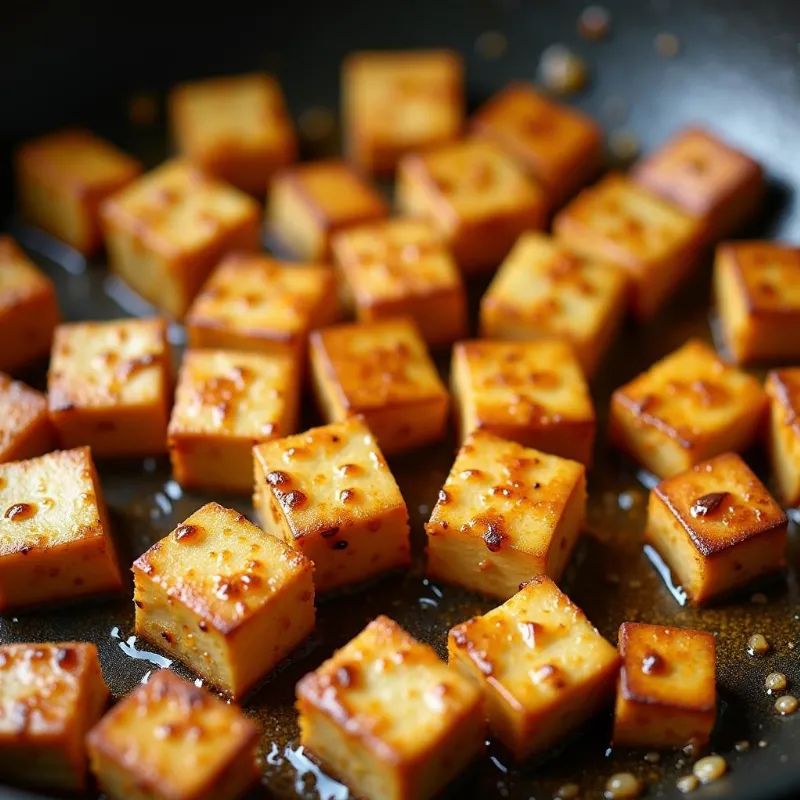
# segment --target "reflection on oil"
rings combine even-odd
[[[685,606],[688,598],[686,592],[679,586],[674,583],[670,568],[655,549],[649,545],[644,545],[643,549],[648,559],[661,577],[665,585],[673,596],[681,606]]]
[[[136,647],[136,637],[133,634],[123,641],[119,641],[119,647],[128,657],[138,660],[146,661],[158,667],[167,668],[173,663],[172,660],[153,652],[142,650]],[[118,627],[113,627],[110,633],[111,637],[115,639],[121,639],[120,632]],[[145,678],[141,682],[146,683]]]
[[[350,796],[347,787],[329,777],[310,759],[306,756],[302,746],[295,748],[287,745],[284,750],[285,759],[289,762],[296,771],[295,789],[299,796],[305,796],[306,792],[315,791],[320,800],[347,800]],[[272,760],[270,763],[279,763]]]

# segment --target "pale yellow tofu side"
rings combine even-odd
[[[54,435],[47,413],[47,400],[45,396],[20,382],[12,380],[10,376],[0,373],[0,463],[27,459],[39,456],[54,448]]]
[[[752,359],[753,349],[754,320],[752,319],[745,290],[739,277],[734,255],[729,246],[724,245],[717,248],[714,265],[713,282],[714,304],[719,320],[722,337],[727,354],[736,364],[743,364]]]
[[[784,505],[794,506],[800,503],[800,431],[798,427],[797,414],[800,409],[800,369],[786,369],[769,372],[766,383],[766,391],[770,398],[769,449],[773,476],[776,483],[779,495]]]

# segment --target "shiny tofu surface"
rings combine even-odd
[[[473,683],[442,662],[432,648],[415,640],[393,621],[382,615],[296,686],[302,744],[359,796],[389,798],[396,800],[426,800],[437,794],[483,750],[484,724],[478,689]]]
[[[54,448],[54,437],[47,412],[47,400],[43,394],[0,372],[0,463],[27,459],[42,455]]]
[[[427,576],[505,600],[517,592],[521,583],[539,574],[549,574],[556,580],[560,577],[581,532],[586,510],[585,468],[579,463],[543,453],[479,430],[466,439],[459,452],[425,529],[428,539]]]
[[[158,670],[117,704],[90,732],[87,741],[93,771],[102,790],[113,800],[197,800],[213,797],[217,800],[235,800],[256,780],[255,756],[259,734],[257,726],[235,706],[226,703],[209,692],[184,680],[168,670]]]
[[[315,586],[320,592],[343,585],[357,583],[394,567],[407,565],[410,560],[408,514],[404,500],[374,437],[361,418],[354,418],[254,447],[255,481],[254,500],[263,528],[306,555],[315,565]]]
[[[448,638],[449,664],[478,683],[484,695],[490,727],[518,761],[549,748],[587,720],[611,700],[619,666],[617,650],[601,636],[577,606],[546,575],[534,578],[502,605],[482,616],[473,618],[451,629]]]
[[[613,441],[650,471],[663,478],[675,475],[706,459],[728,451],[743,451],[752,444],[759,432],[767,410],[767,395],[755,378],[727,364],[705,343],[692,339],[613,394],[611,406],[611,436]]]
[[[800,425],[797,418],[800,413],[800,368],[790,368],[772,371],[767,375],[766,390],[770,400],[768,447],[773,477],[781,501],[787,506],[796,506],[800,501]]]

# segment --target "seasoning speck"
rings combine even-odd
[[[657,51],[662,57],[671,58],[676,56],[680,49],[680,40],[673,34],[664,32],[657,35],[654,42]]]
[[[683,793],[689,793],[697,789],[699,785],[698,779],[693,775],[687,775],[677,779],[676,785],[679,791]]]
[[[690,509],[690,513],[693,518],[705,517],[717,510],[727,496],[727,492],[714,492],[699,497],[695,500]]]
[[[643,786],[637,777],[630,773],[615,773],[607,782],[605,788],[604,797],[608,800],[626,800],[630,798],[636,798],[641,794]]]
[[[751,656],[758,657],[764,656],[770,650],[770,646],[766,638],[761,634],[754,634],[749,639],[747,643],[747,651]]]
[[[546,48],[541,55],[538,71],[540,79],[546,88],[557,94],[566,95],[576,93],[586,85],[588,77],[588,70],[582,59],[563,45],[555,44]]]
[[[786,689],[788,684],[787,678],[785,674],[778,672],[773,672],[768,675],[765,681],[765,686],[769,694],[780,692]]]
[[[609,33],[611,20],[609,12],[605,7],[597,5],[592,5],[584,9],[579,18],[578,25],[578,32],[581,37],[585,39],[595,41],[603,38]]]
[[[658,764],[662,758],[658,752],[653,751],[645,754],[644,756],[644,760],[649,763],[654,764]]]
[[[793,714],[797,712],[799,704],[797,698],[792,695],[786,695],[777,699],[775,703],[775,710],[782,716]]]
[[[508,45],[506,36],[501,32],[492,30],[488,30],[480,34],[475,41],[475,50],[478,56],[487,61],[495,61],[500,59],[506,54]]]
[[[693,769],[694,776],[703,784],[711,783],[717,780],[723,776],[727,770],[727,764],[724,758],[718,755],[710,755],[699,760],[694,764]]]
[[[750,748],[750,744],[747,740],[743,740],[735,743],[734,747],[737,752],[747,752]]]

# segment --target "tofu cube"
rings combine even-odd
[[[468,274],[490,271],[497,267],[523,231],[545,228],[549,210],[545,190],[524,172],[523,168],[492,141],[474,138],[440,146],[434,149],[405,156],[398,165],[396,203],[401,212],[430,219],[451,250],[462,270]]]
[[[312,564],[303,556],[249,522],[242,514],[210,502],[138,558],[134,563],[135,633],[177,658],[209,682],[237,700],[242,697],[312,632],[315,618]]]
[[[258,251],[260,247],[260,213],[258,204],[246,194],[205,174],[185,160],[170,160],[103,202],[101,210],[110,268],[146,300],[173,317],[181,319],[208,276],[223,256],[232,251]]]
[[[258,726],[245,717],[242,711],[165,669],[153,673],[147,683],[138,686],[118,703],[90,732],[87,741],[92,768],[101,789],[111,800],[236,800],[257,780],[256,752],[259,736]]]
[[[0,370],[14,374],[49,354],[54,330],[60,319],[58,304],[53,284],[27,257],[11,237],[0,235],[0,343]]]
[[[122,582],[109,529],[108,514],[89,448],[54,452],[35,459],[0,464],[0,611],[53,603],[89,595],[116,592],[122,587]]]
[[[427,576],[505,601],[519,590],[520,584],[537,575],[546,574],[558,581],[581,533],[586,514],[586,491],[585,468],[579,463],[548,454],[478,431],[466,439],[459,452],[425,529],[428,543]]]
[[[372,434],[359,417],[262,444],[254,447],[255,469],[254,505],[264,530],[278,537],[312,561],[315,569],[314,582],[318,593],[360,582],[391,569],[407,565],[410,561],[408,513],[404,500]]]
[[[105,199],[134,181],[141,174],[141,164],[109,143],[85,130],[63,130],[26,143],[17,151],[15,163],[19,209],[26,220],[65,242],[86,256],[94,255],[102,246],[100,207]]]
[[[485,614],[453,627],[448,635],[448,653],[451,666],[481,687],[491,730],[519,762],[551,748],[610,702],[619,667],[617,650],[603,638],[576,605],[545,575],[534,578],[502,605]]]
[[[47,400],[44,395],[0,372],[0,463],[23,460],[39,456],[55,448],[55,439],[47,411]]]
[[[701,747],[708,742],[716,717],[716,661],[714,636],[701,631],[647,624],[625,622],[619,628],[619,647],[622,663],[618,684],[614,720],[613,743],[615,747],[671,749],[685,747],[690,741]]]
[[[219,350],[188,350],[185,355],[179,375],[175,401],[168,429],[168,443],[175,479],[185,488],[217,490],[248,494],[253,486],[253,446],[271,439],[288,435],[296,429],[299,407],[299,382],[298,365],[288,353],[272,355]]]
[[[449,409],[449,395],[438,374],[417,328],[411,320],[404,317],[371,323],[340,325],[312,333],[310,343],[312,377],[316,399],[326,422],[338,422],[362,414],[384,454],[392,454],[437,441],[444,437]]]
[[[652,317],[690,273],[696,264],[706,238],[704,223],[618,173],[610,173],[595,185],[581,191],[577,197],[555,216],[553,232],[568,248],[587,258],[614,263],[626,269],[630,279],[633,311],[638,319],[644,321]]]
[[[125,457],[148,456],[166,452],[167,429],[171,390],[171,359],[164,320],[155,318],[62,324],[56,330],[48,375],[49,414],[63,448],[91,445],[94,457]]]
[[[529,340],[556,336],[568,340],[571,344],[587,377],[594,375],[605,353],[618,333],[628,305],[627,276],[625,270],[615,265],[581,257],[571,252],[559,242],[543,234],[528,231],[521,236],[501,266],[481,300],[479,324],[481,337],[508,340]]]
[[[331,159],[296,165],[279,172],[271,182],[267,208],[267,226],[280,248],[289,252],[293,257],[312,262],[328,262],[331,255],[331,238],[334,233],[350,226],[386,218],[389,213],[389,206],[377,189],[343,160]]]
[[[688,471],[659,483],[650,493],[645,541],[655,549],[672,571],[673,582],[682,588],[693,604],[704,604],[764,576],[780,571],[786,565],[787,517],[761,482],[737,454],[727,453],[694,466]]]
[[[766,390],[770,400],[770,416],[768,441],[772,472],[778,495],[785,506],[797,506],[800,502],[800,425],[797,418],[800,413],[800,367],[770,372],[767,377]]]
[[[773,242],[737,242],[722,245],[717,248],[714,269],[714,296],[723,342],[728,355],[739,365],[770,361],[791,361],[800,359],[800,248]]]
[[[525,166],[536,180],[545,186],[553,207],[559,206],[599,173],[603,160],[603,136],[601,128],[594,120],[576,109],[548,97],[526,82],[514,81],[492,97],[472,116],[471,129],[475,135],[494,141]]]
[[[728,451],[745,452],[758,436],[767,411],[768,399],[759,382],[754,378],[724,363],[710,347],[700,340],[692,339],[612,394],[610,416],[610,432],[612,441],[652,473],[664,479],[685,471],[695,464]]]
[[[82,643],[8,644],[0,646],[0,779],[5,783],[30,786],[45,790],[69,792],[85,792],[88,787],[88,763],[84,741],[87,732],[101,716],[109,699],[109,692],[104,682],[95,645]]]
[[[265,195],[270,178],[276,170],[296,160],[298,155],[298,144],[280,85],[272,75],[255,73],[244,75],[214,78],[180,85],[171,92],[169,99],[170,123],[179,151],[206,172],[252,194]]]
[[[185,319],[190,345],[196,348],[216,348],[293,355],[299,363],[305,360],[308,335],[311,330],[334,322],[339,317],[334,272],[329,266],[312,264],[294,264],[278,261],[264,255],[250,254],[231,254],[220,263],[195,299]]]
[[[335,260],[347,297],[352,298],[357,319],[362,323],[399,316],[408,316],[414,320],[426,342],[433,346],[450,344],[467,335],[468,325],[466,292],[461,274],[446,246],[441,242],[434,226],[427,219],[399,218],[346,229],[334,237],[332,246]]]
[[[400,157],[409,152],[452,141],[460,135],[464,120],[464,68],[460,54],[447,50],[360,52],[351,54],[344,62],[342,72],[342,111],[345,146],[349,158],[366,171],[382,175],[391,175]]]
[[[430,647],[415,640],[395,622],[381,615],[314,672],[305,676],[296,686],[302,746],[322,763],[324,769],[344,781],[355,796],[388,800],[431,800],[484,750],[484,723],[479,691],[472,682],[447,667]]]
[[[718,240],[734,233],[755,214],[765,195],[765,181],[761,166],[746,154],[732,147],[710,131],[692,127],[678,132],[659,149],[633,166],[631,176],[636,182],[666,199],[693,216],[706,221],[710,240]]]

